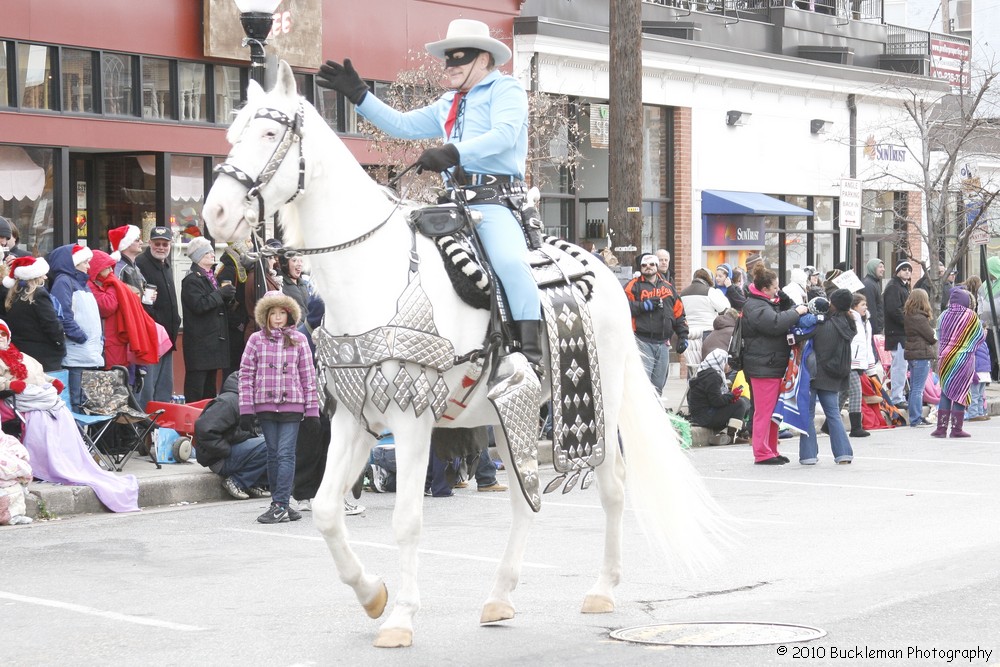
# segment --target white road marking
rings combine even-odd
[[[803,482],[780,480],[733,478],[704,476],[701,478],[722,481],[755,483],[826,487],[849,489],[872,490],[908,493],[916,493],[969,496],[978,497],[984,495],[980,493],[955,491],[930,490],[922,489],[873,486],[833,483]]]
[[[418,553],[423,554],[443,556],[452,558],[492,563],[499,563],[501,559],[438,550],[418,549]],[[319,536],[299,535],[286,534],[260,530],[230,528],[225,530],[229,532],[235,532],[303,540],[324,542],[323,538]],[[351,540],[347,543],[351,545],[394,551],[398,551],[398,545]],[[557,569],[557,566],[523,561],[522,566],[541,569]]]
[[[948,460],[915,459],[909,458],[897,458],[878,456],[870,456],[866,455],[860,456],[855,455],[855,459],[859,461],[887,461],[917,463],[924,463],[958,465],[989,467],[1000,467],[999,463],[990,463],[974,462],[954,459]],[[748,450],[724,447],[713,447],[711,451],[721,453],[734,453],[742,455],[748,454]]]
[[[87,615],[105,618],[112,620],[184,632],[206,630],[204,628],[167,621],[130,615],[97,609],[92,607],[59,601],[20,595],[18,594],[0,591],[0,598],[28,604],[32,604],[66,610]]]

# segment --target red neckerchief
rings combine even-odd
[[[7,349],[0,351],[0,359],[7,367],[15,380],[26,380],[28,372],[23,362],[23,354],[11,343]]]
[[[451,136],[452,130],[456,122],[460,105],[465,93],[461,91],[456,91],[447,117],[445,123],[446,138]]]

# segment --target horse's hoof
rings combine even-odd
[[[614,601],[609,597],[601,595],[587,595],[582,606],[581,613],[610,613],[614,611],[615,605]]]
[[[412,644],[412,630],[400,628],[385,628],[380,630],[376,638],[373,643],[373,646],[379,648],[395,648],[410,647]]]
[[[515,612],[513,606],[506,603],[490,602],[485,604],[481,615],[480,624],[488,624],[508,620],[514,618]]]
[[[368,616],[373,619],[379,618],[384,612],[388,598],[387,588],[383,581],[380,588],[373,599],[363,605]]]

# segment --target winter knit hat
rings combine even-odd
[[[791,270],[790,275],[790,282],[798,285],[805,289],[807,280],[807,273],[802,269],[796,268]]]
[[[49,266],[43,258],[36,258],[32,256],[17,257],[12,263],[10,267],[10,274],[4,278],[2,282],[4,286],[9,289],[13,288],[17,280],[30,280],[43,277],[49,272]]]
[[[840,312],[846,312],[851,309],[853,299],[853,295],[849,290],[841,288],[834,291],[830,296],[830,303]]]
[[[970,308],[971,302],[971,296],[969,292],[962,287],[956,287],[951,289],[951,292],[949,298],[949,306],[954,305],[958,305],[966,308]]]
[[[287,326],[294,326],[299,320],[301,316],[301,311],[297,302],[291,297],[286,295],[282,292],[276,290],[272,290],[265,293],[257,303],[254,310],[254,315],[257,325],[262,329],[267,328],[267,320],[269,311],[273,308],[282,308],[288,313],[289,321]]]
[[[0,215],[0,238],[8,239],[12,237],[12,227],[10,221],[6,218]]]
[[[110,229],[108,233],[110,246],[112,251],[109,256],[117,262],[121,259],[121,251],[130,246],[140,238],[141,233],[138,227],[134,225],[124,225],[116,228]]]
[[[716,271],[722,270],[726,272],[727,275],[731,280],[733,276],[733,271],[731,266],[727,262],[719,265],[716,269]]]
[[[93,257],[93,253],[91,249],[87,247],[75,244],[72,250],[72,259],[74,266],[77,266],[84,262],[90,261]]]
[[[876,271],[879,266],[884,264],[882,260],[877,258],[873,258],[868,261],[865,266],[866,275],[870,275],[874,277]]]
[[[213,244],[203,237],[195,237],[187,244],[186,252],[192,263],[197,264],[208,252],[214,252]]]
[[[908,261],[905,260],[898,263],[895,267],[894,274],[898,274],[901,270],[906,269],[910,269],[912,272],[912,264]]]
[[[832,269],[825,274],[825,281],[830,282],[841,275],[842,271],[838,269]]]
[[[9,327],[4,320],[0,319],[0,331],[4,332],[9,339],[11,336],[11,332]]]

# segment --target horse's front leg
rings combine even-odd
[[[343,496],[346,488],[353,482],[367,459],[373,440],[346,410],[342,409],[334,415],[331,426],[332,436],[322,483],[313,502],[313,513],[314,523],[323,536],[334,559],[341,581],[351,587],[371,619],[382,616],[388,598],[386,587],[381,578],[366,573],[362,564],[349,545],[345,521]]]
[[[513,466],[506,439],[501,427],[497,426],[494,430],[498,453],[508,472],[512,513],[512,521],[507,544],[501,561],[496,571],[492,590],[483,607],[480,623],[487,624],[512,619],[515,614],[511,594],[518,583],[529,531],[535,514],[521,492],[513,471]]]
[[[393,528],[399,550],[400,568],[400,589],[390,615],[383,624],[374,643],[376,647],[394,648],[410,646],[412,642],[413,619],[420,607],[420,600],[417,579],[418,548],[422,525],[423,496],[429,458],[431,429],[430,422],[410,422],[405,429],[397,426],[393,429],[395,439],[397,467],[395,504],[393,514]]]

